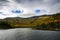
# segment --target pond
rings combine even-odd
[[[54,31],[42,30],[33,30],[30,28],[16,28],[14,29],[10,29],[4,30],[0,30],[0,40],[60,40],[60,31]]]

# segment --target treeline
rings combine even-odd
[[[33,27],[36,29],[41,29],[45,30],[43,29],[47,30],[51,30],[60,29],[60,22],[51,22],[47,24],[43,23],[40,25],[35,26],[37,27]]]
[[[37,25],[33,27],[30,28],[39,29],[45,30],[43,29],[48,30],[60,29],[60,22],[51,22],[47,24],[44,23]],[[7,22],[0,22],[0,29],[8,29],[13,28],[13,26]]]

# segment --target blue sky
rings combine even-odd
[[[34,16],[46,15],[50,15],[60,12],[60,0],[0,0],[0,17],[1,15],[0,19],[3,19],[9,17],[19,17],[26,18]],[[12,11],[12,10],[15,12],[14,14]],[[41,10],[39,11],[35,12],[37,11],[35,10]],[[23,9],[23,13],[22,11]],[[18,12],[18,10],[19,10],[19,11]]]

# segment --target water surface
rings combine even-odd
[[[60,40],[60,31],[52,31],[40,30],[33,30],[29,28],[15,28],[17,29],[12,29],[4,30],[0,30],[0,40]]]

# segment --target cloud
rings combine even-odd
[[[60,12],[60,0],[0,0],[0,12],[3,12],[3,14],[2,13],[0,13],[0,15],[1,17],[0,17],[0,20],[3,17],[3,18],[6,18],[6,17],[22,17],[22,18],[28,18],[28,17],[32,17],[32,16],[40,16],[40,15],[44,15],[47,14],[48,15],[54,14]],[[23,10],[24,12],[21,13],[13,13],[12,10],[16,10],[17,9],[20,10],[20,11]],[[40,13],[36,13],[35,10],[40,9],[41,10]],[[4,3],[3,3],[4,2]],[[4,15],[3,15],[4,14]]]
[[[5,0],[0,0],[0,6],[4,6],[8,4],[6,3],[9,1]]]
[[[0,0],[0,2],[4,1],[2,2],[7,2],[7,0]]]

